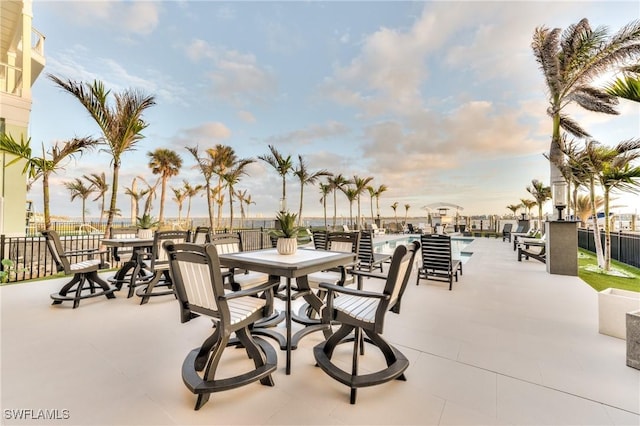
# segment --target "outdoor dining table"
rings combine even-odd
[[[112,238],[108,239],[104,239],[100,242],[106,246],[111,248],[113,252],[113,256],[116,257],[118,248],[133,248],[134,252],[141,249],[150,249],[153,247],[154,239],[130,238]],[[132,270],[139,266],[137,263],[137,256],[131,256],[131,258],[122,264],[120,268],[114,276],[113,281],[117,289],[120,290],[127,274]],[[142,271],[144,269],[144,265],[140,265]],[[132,280],[136,278],[133,276]]]
[[[306,281],[308,274],[353,263],[356,259],[355,253],[349,253],[299,248],[293,255],[280,255],[276,249],[269,249],[232,253],[218,254],[222,266],[230,268],[238,268],[265,273],[277,277],[284,277],[286,282],[285,313],[286,336],[284,340],[285,346],[280,348],[286,351],[286,374],[290,375],[291,367],[292,333],[291,328],[292,323],[291,300],[291,281],[295,278],[300,288],[309,288]]]

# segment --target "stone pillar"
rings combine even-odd
[[[577,222],[571,221],[546,221],[546,268],[548,273],[553,274],[576,276],[578,275],[578,267],[577,252],[578,248],[577,227]]]
[[[626,362],[627,366],[640,370],[640,310],[626,313],[626,331],[627,353],[627,358]]]

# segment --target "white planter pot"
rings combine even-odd
[[[598,293],[599,323],[599,331],[600,333],[626,340],[626,313],[629,312],[640,310],[640,293],[638,292],[609,288]]]
[[[139,229],[137,233],[139,239],[152,239],[154,236],[154,230],[152,229]]]
[[[286,255],[291,255],[296,253],[297,247],[297,238],[278,238],[276,248],[279,254]]]

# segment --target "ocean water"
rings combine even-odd
[[[406,236],[395,239],[374,243],[374,249],[376,253],[383,253],[392,254],[395,249],[398,245],[405,245],[417,240],[419,241],[420,237],[415,235],[411,236]],[[452,248],[452,257],[455,259],[460,259],[464,264],[471,257],[472,253],[463,249],[475,239],[466,237],[451,236]]]

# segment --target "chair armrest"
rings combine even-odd
[[[354,289],[333,284],[327,283],[320,283],[318,286],[331,292],[336,292],[344,294],[358,296],[362,297],[375,298],[387,300],[391,297],[387,294],[381,293]]]
[[[248,296],[255,295],[264,291],[267,291],[280,284],[279,280],[277,281],[270,281],[266,283],[249,289],[238,291],[233,291],[225,294],[219,297],[220,299],[224,299],[228,300]]]
[[[383,280],[387,279],[387,276],[379,273],[370,272],[366,271],[358,270],[354,270],[349,272],[351,275],[355,275],[360,276],[371,278],[383,279]]]

